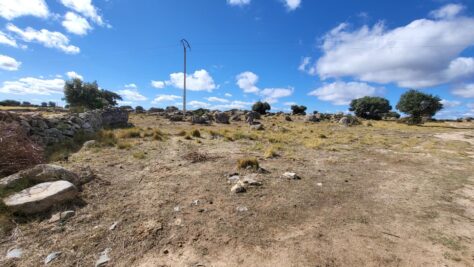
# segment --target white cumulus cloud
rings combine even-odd
[[[463,51],[474,44],[474,18],[456,15],[460,12],[452,12],[448,15],[439,15],[437,20],[421,19],[413,21],[407,25],[392,29],[387,29],[383,23],[379,22],[372,27],[366,26],[353,30],[345,23],[339,25],[324,36],[322,48],[323,55],[317,62],[315,66],[316,72],[322,79],[344,77],[351,77],[360,81],[380,83],[395,83],[400,87],[420,88],[439,85],[450,82],[458,82],[474,76],[474,59],[470,57],[459,57]]]
[[[91,0],[60,0],[62,4],[66,7],[75,11],[90,19],[99,25],[103,26],[106,23],[104,23],[102,18],[98,13],[98,12],[97,8],[93,5]]]
[[[157,95],[155,99],[152,102],[152,104],[157,104],[161,102],[173,101],[179,99],[183,98],[182,97],[177,95]]]
[[[465,98],[474,98],[474,84],[469,84],[462,86],[453,90],[452,93],[455,95]]]
[[[256,85],[257,81],[258,83],[259,78],[255,73],[248,71],[246,72],[240,73],[236,78],[238,87],[242,89],[245,93],[256,93],[260,91]]]
[[[284,0],[286,6],[290,11],[293,10],[297,9],[301,4],[301,0]]]
[[[232,97],[232,94],[228,93],[223,94],[227,97]]]
[[[37,94],[39,95],[62,94],[65,82],[61,79],[57,78],[53,79],[46,79],[30,77],[26,77],[15,81],[4,81],[0,89],[0,93],[5,93],[23,95]]]
[[[229,100],[221,98],[215,97],[209,97],[205,99],[208,100],[206,101],[213,102],[228,103],[229,101]]]
[[[430,15],[435,18],[441,19],[448,18],[452,18],[456,16],[465,8],[463,5],[457,4],[448,4],[438,9],[431,12],[430,11]]]
[[[443,108],[451,108],[460,106],[462,103],[460,101],[452,100],[448,100],[444,99],[440,102],[443,104]]]
[[[14,71],[18,70],[21,64],[22,63],[13,58],[5,55],[1,55],[0,53],[0,69],[6,70],[9,71]]]
[[[0,44],[3,44],[14,47],[18,47],[18,45],[15,39],[12,38],[5,33],[1,31],[0,32]]]
[[[83,76],[73,71],[70,71],[66,73],[66,76],[70,79],[77,79],[75,78],[82,80],[83,80]]]
[[[36,42],[41,44],[49,48],[55,48],[60,50],[66,53],[72,54],[76,54],[80,52],[80,49],[77,47],[69,44],[69,39],[63,34],[59,32],[52,32],[48,30],[44,29],[40,30],[36,30],[30,27],[23,30],[14,25],[10,23],[7,25],[7,29],[15,34],[20,37],[23,41],[28,42]]]
[[[188,101],[187,105],[195,109],[202,108],[209,108],[211,105],[208,103],[203,102],[194,100],[189,102]]]
[[[124,86],[126,88],[118,91],[117,92],[118,94],[122,96],[125,100],[132,101],[145,101],[149,99],[143,95],[138,91],[138,87],[136,84],[132,83]]]
[[[165,82],[163,81],[151,81],[152,88],[153,87],[159,89],[163,89],[165,86]]]
[[[84,18],[72,12],[67,12],[62,23],[63,26],[68,32],[79,35],[86,35],[88,31],[92,29],[92,28],[88,21]]]
[[[44,18],[48,17],[49,13],[48,8],[44,0],[0,0],[0,16],[8,20],[11,20],[18,17],[25,16],[29,16],[27,15]]]
[[[203,69],[195,71],[193,74],[187,74],[186,85],[187,90],[194,91],[205,91],[212,92],[216,87],[213,79],[207,71]],[[176,88],[183,89],[184,75],[181,71],[180,73],[174,73],[170,74],[170,80],[164,82],[166,83],[164,84],[172,86]]]
[[[277,103],[279,98],[281,98],[289,96],[293,94],[294,89],[292,88],[289,89],[285,88],[264,88],[260,93],[261,96],[265,97],[264,101],[265,101],[272,104],[273,103]]]
[[[254,73],[249,71],[246,71],[236,76],[236,83],[238,87],[244,91],[244,93],[253,93],[260,96],[265,97],[264,101],[266,101],[270,103],[274,103],[278,102],[278,98],[286,97],[292,95],[294,88],[266,88],[261,90],[256,84],[259,80],[259,76]]]
[[[238,6],[242,6],[250,4],[251,0],[227,0],[227,2],[229,5]]]
[[[338,81],[333,83],[323,85],[323,86],[309,93],[312,96],[316,96],[319,100],[326,101],[330,102],[335,105],[346,105],[350,103],[354,99],[360,98],[366,96],[372,96],[381,95],[385,89],[373,87],[365,83],[355,82],[342,82]]]

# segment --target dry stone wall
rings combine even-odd
[[[44,145],[50,145],[72,139],[77,134],[81,133],[92,134],[103,128],[124,127],[128,125],[128,112],[117,108],[109,108],[111,109],[96,110],[74,114],[71,113],[59,114],[47,117],[43,116],[39,113],[27,113],[19,114],[13,113],[5,114],[1,114],[0,118],[9,117],[10,120],[17,121],[25,130],[32,140]]]

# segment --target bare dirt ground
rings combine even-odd
[[[83,149],[70,157],[68,161],[56,163],[72,169],[89,165],[99,177],[83,187],[81,194],[82,203],[71,204],[77,215],[62,224],[48,222],[49,215],[20,222],[10,238],[0,243],[0,256],[12,247],[21,247],[26,252],[20,261],[0,261],[2,266],[40,266],[47,255],[55,250],[63,254],[50,266],[93,266],[102,250],[110,248],[110,266],[474,266],[474,123],[433,123],[422,126],[407,126],[391,122],[372,122],[373,126],[364,125],[346,128],[332,123],[307,124],[295,117],[293,122],[286,122],[283,117],[264,118],[265,131],[250,131],[243,122],[229,125],[191,126],[187,123],[172,123],[157,117],[143,115],[131,117],[132,123],[144,130],[160,129],[164,134],[164,140],[155,140],[151,137],[121,138],[117,147]],[[244,194],[231,193],[227,175],[236,172],[243,175],[251,171],[237,170],[236,161],[247,157],[256,157],[267,173],[257,174],[262,186],[249,188]],[[280,177],[286,171],[297,172],[301,180],[290,180]],[[202,137],[185,137],[181,130],[189,131],[199,129]],[[108,229],[117,221],[116,229]]]

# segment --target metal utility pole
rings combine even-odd
[[[189,42],[185,39],[182,39],[181,42],[182,45],[184,50],[184,75],[183,94],[183,115],[185,118],[186,114],[186,79],[187,77],[186,62],[187,48],[191,49]]]

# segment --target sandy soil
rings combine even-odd
[[[296,117],[294,122],[284,122],[283,118],[265,118],[266,131],[251,133],[243,123],[229,125],[191,126],[186,123],[173,123],[151,116],[133,116],[132,121],[138,128],[156,127],[169,135],[164,141],[156,141],[149,137],[129,139],[133,146],[129,149],[108,148],[82,149],[60,165],[73,169],[89,166],[98,174],[96,179],[83,187],[80,201],[58,209],[74,208],[77,214],[65,223],[48,223],[50,214],[20,222],[12,237],[0,243],[0,255],[4,255],[9,248],[20,247],[26,252],[20,261],[0,261],[2,266],[40,266],[47,255],[55,250],[63,253],[50,266],[93,266],[101,251],[110,247],[110,266],[474,266],[474,164],[473,124],[457,124],[459,128],[442,124],[411,127],[385,122],[375,122],[372,127],[362,126],[346,128],[331,123],[305,124]],[[252,171],[236,169],[236,161],[245,157],[256,157],[267,172],[257,174],[262,186],[248,188],[247,192],[240,194],[230,193],[229,174],[237,172],[242,176]],[[188,131],[200,128],[201,137],[188,140],[178,134],[182,129]],[[276,145],[279,156],[272,158],[263,157],[265,150]],[[280,177],[286,171],[297,172],[301,180],[290,180]],[[200,153],[206,160],[194,163],[188,157],[190,153]],[[244,138],[224,138],[237,131],[249,135]],[[224,136],[213,137],[209,130],[224,132]],[[140,151],[144,157],[133,157]],[[320,141],[322,132],[328,137]],[[116,229],[108,229],[117,221]]]

